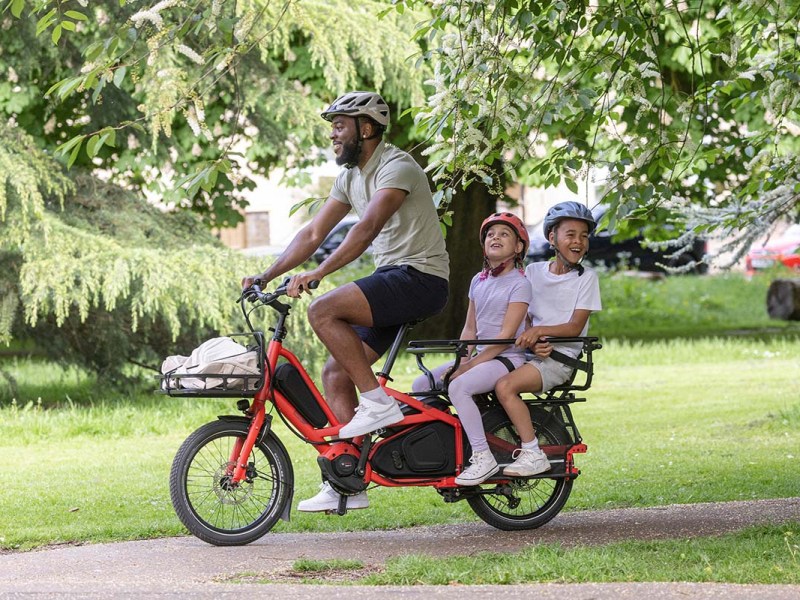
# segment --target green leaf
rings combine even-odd
[[[70,168],[74,163],[78,156],[81,145],[80,142],[79,144],[75,146],[68,160],[67,164],[67,168]]]
[[[83,81],[83,77],[79,76],[65,82],[59,91],[59,97],[63,99],[74,91],[80,86]]]
[[[105,86],[106,82],[105,78],[101,78],[96,86],[92,95],[92,103],[96,105],[98,100]]]
[[[36,34],[38,36],[50,26],[55,19],[56,15],[56,9],[52,9],[46,14],[37,21]]]
[[[121,66],[115,70],[113,80],[115,86],[120,88],[126,74],[127,67]]]
[[[103,49],[103,45],[99,42],[95,42],[86,47],[84,54],[88,61],[94,61],[102,53]]]
[[[60,23],[60,27],[61,27],[65,30],[71,31],[75,31],[76,29],[75,22],[65,20]]]
[[[87,154],[90,158],[94,158],[99,150],[98,145],[102,146],[102,142],[100,142],[100,135],[93,135],[90,139],[86,146],[86,150]]]
[[[51,38],[54,44],[57,44],[60,39],[62,32],[62,25],[60,24],[53,29],[52,35],[51,33]]]
[[[79,146],[85,138],[85,135],[80,135],[71,139],[57,147],[56,153],[63,155],[67,153],[71,149],[77,145]]]
[[[23,9],[25,4],[25,0],[12,0],[10,7],[12,15],[16,18],[19,18]]]
[[[566,186],[569,190],[575,194],[578,194],[578,189],[579,189],[577,184],[574,180],[570,178],[564,177],[563,180]]]
[[[74,10],[69,10],[65,12],[65,16],[77,21],[87,21],[88,17],[82,13]]]
[[[106,127],[100,132],[104,137],[104,144],[111,147],[116,147],[116,130],[111,127]]]

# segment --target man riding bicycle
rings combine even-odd
[[[299,231],[280,257],[261,274],[244,277],[241,284],[247,288],[255,281],[269,282],[308,260],[337,223],[352,210],[360,217],[337,249],[314,269],[295,275],[288,284],[288,296],[297,297],[304,291],[310,293],[309,284],[334,272],[361,256],[372,244],[376,271],[371,275],[335,289],[314,300],[307,311],[310,325],[331,354],[323,370],[322,381],[325,395],[337,419],[348,423],[341,428],[339,438],[353,438],[399,422],[404,417],[397,403],[379,385],[371,367],[391,345],[401,324],[438,314],[445,306],[448,295],[449,260],[426,174],[409,154],[383,141],[383,134],[390,121],[389,107],[378,93],[355,91],[339,96],[321,116],[331,122],[331,138],[337,163],[346,167],[338,176],[324,205],[311,221]],[[340,496],[326,483],[318,495],[299,504],[299,511],[336,510]],[[368,507],[366,492],[348,498],[348,509]]]

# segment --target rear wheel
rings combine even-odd
[[[293,485],[293,472],[289,457],[281,442],[270,433],[254,447],[249,458],[245,479],[238,483],[232,482],[230,475],[232,467],[230,459],[234,445],[243,441],[248,432],[248,422],[219,420],[202,426],[188,437],[179,449],[173,462],[170,478],[170,492],[173,505],[180,520],[193,535],[206,542],[216,545],[243,545],[260,538],[274,526],[290,502]]]
[[[541,478],[511,478],[507,484],[495,485],[489,493],[472,496],[467,499],[472,510],[485,522],[501,530],[524,530],[540,527],[556,516],[566,503],[571,492],[573,481],[562,478],[557,479]],[[528,405],[540,446],[570,445],[570,438],[563,424],[556,418],[540,408]],[[515,428],[502,408],[495,408],[485,415],[484,424],[487,432],[519,446],[520,440]],[[508,463],[512,461],[510,453],[494,454],[499,463]],[[484,491],[493,486],[483,486]]]

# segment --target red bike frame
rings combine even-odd
[[[337,436],[344,423],[340,423],[295,354],[283,346],[282,326],[277,326],[275,335],[268,345],[265,360],[265,383],[257,392],[247,413],[252,419],[246,439],[231,452],[230,464],[236,466],[232,475],[234,483],[244,479],[250,454],[265,421],[267,403],[272,402],[278,411],[305,440],[313,444],[321,455],[327,455],[331,458],[345,452],[358,456],[360,452],[358,447],[365,436],[341,440]],[[378,373],[378,382],[391,397],[417,411],[390,428],[395,429],[405,429],[411,426],[439,421],[453,428],[456,442],[455,447],[456,474],[462,471],[465,459],[462,438],[463,428],[458,417],[428,405],[412,396],[388,387],[389,373]],[[277,368],[279,359],[283,359],[295,367],[326,416],[330,426],[318,428],[309,423],[296,407],[273,385],[269,377]],[[411,486],[432,486],[436,488],[456,488],[455,474],[443,477],[390,479],[372,471],[369,460],[365,464],[364,482],[390,487]],[[572,458],[573,453],[586,452],[586,446],[581,443],[568,446],[544,446],[545,453],[566,456],[565,474],[568,478],[579,474]],[[494,435],[486,434],[490,447],[510,453],[518,447]],[[371,445],[369,459],[379,446],[392,438],[390,436]],[[404,326],[394,345],[399,345],[406,330]],[[391,367],[394,359],[392,351],[387,362],[387,372]],[[502,478],[492,479],[499,482]]]

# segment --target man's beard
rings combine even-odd
[[[336,164],[340,166],[343,165],[353,165],[357,164],[359,151],[358,145],[356,141],[351,142],[342,142],[340,155],[336,157]]]

